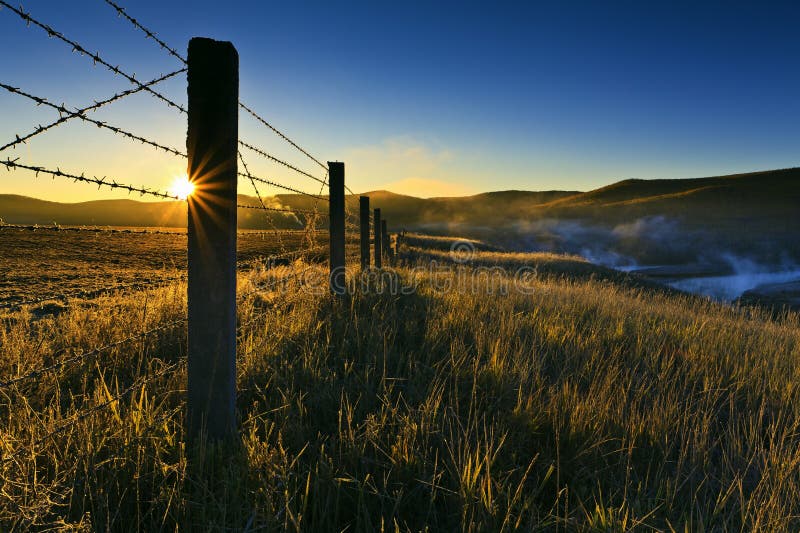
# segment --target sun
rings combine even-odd
[[[171,194],[177,197],[181,200],[185,200],[195,191],[195,185],[190,181],[186,175],[182,175],[175,178],[169,190]]]

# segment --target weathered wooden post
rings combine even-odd
[[[390,246],[389,239],[387,229],[387,220],[382,218],[381,223],[381,239],[383,246],[383,252],[389,259],[389,244]]]
[[[195,188],[188,198],[188,351],[187,430],[190,440],[205,436],[213,441],[231,438],[236,432],[235,398],[236,394],[236,286],[238,95],[238,54],[232,43],[194,37],[188,44],[188,131],[187,135],[188,175]]]
[[[346,293],[345,264],[345,192],[344,183],[345,177],[344,162],[329,162],[329,207],[330,225],[329,229],[330,241],[330,289],[333,294],[341,296]]]
[[[360,196],[359,202],[360,212],[360,238],[361,266],[362,270],[368,270],[370,265],[370,217],[369,196]]]
[[[374,211],[373,222],[374,246],[374,258],[375,268],[379,269],[382,268],[382,250],[381,227],[381,210],[377,207]]]

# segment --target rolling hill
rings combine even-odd
[[[567,191],[548,191],[538,192],[515,190],[492,192],[462,197],[438,197],[426,199],[379,190],[367,192],[373,207],[380,207],[395,225],[453,224],[457,223],[494,225],[508,221],[547,218],[587,219],[614,222],[623,219],[657,215],[677,216],[690,223],[744,216],[769,219],[797,214],[800,209],[800,168],[793,168],[706,178],[642,180],[629,179],[587,192]],[[153,226],[185,226],[185,212],[180,202],[142,202],[134,200],[105,200],[75,203],[62,203],[12,195],[0,195],[0,217],[7,223],[130,225]],[[271,198],[271,202],[300,209],[313,209],[315,199],[298,195],[278,195]],[[253,216],[243,216],[240,212],[240,219],[248,226],[265,224]],[[240,195],[240,203],[257,206],[257,198]],[[354,197],[347,200],[351,207],[357,205]]]
[[[636,261],[654,264],[704,260],[710,250],[717,256],[726,253],[757,256],[775,262],[788,260],[800,263],[800,244],[795,234],[800,214],[800,167],[706,178],[645,180],[629,179],[590,191],[498,191],[463,197],[420,198],[379,190],[366,193],[371,199],[371,207],[380,207],[392,230],[418,230],[435,234],[457,234],[489,240],[509,248],[532,250],[564,251],[591,256],[610,251]],[[0,217],[7,223],[39,224],[185,227],[186,217],[184,205],[178,202],[140,202],[132,200],[108,200],[68,204],[11,195],[0,195]],[[304,221],[281,213],[266,214],[256,209],[239,209],[240,228],[300,228]],[[318,207],[323,214],[326,210],[325,202],[301,195],[278,195],[267,200],[272,205],[308,210]],[[258,206],[257,198],[240,195],[240,204]],[[347,202],[352,212],[357,211],[357,198],[349,196]],[[616,261],[606,257],[597,261],[611,264]],[[327,218],[323,215],[319,224],[324,226]]]
[[[116,200],[103,200],[74,203],[63,203],[43,200],[17,195],[0,195],[0,217],[5,223],[24,224],[94,225],[180,227],[186,225],[185,203],[180,202],[142,202],[124,199]]]
[[[74,203],[60,203],[21,196],[0,194],[0,217],[5,223],[23,224],[96,225],[186,227],[185,204],[179,201],[143,202],[132,200],[104,200]],[[380,190],[363,193],[371,197],[371,206],[381,208],[396,226],[405,225],[415,226],[427,222],[450,222],[467,221],[474,218],[491,219],[498,213],[504,213],[513,218],[515,212],[525,212],[529,206],[544,204],[555,199],[574,196],[575,192],[561,191],[536,192],[522,191],[493,192],[464,197],[425,199]],[[313,211],[316,200],[305,196],[288,194],[270,197],[267,203],[274,207],[280,206]],[[257,210],[240,209],[239,216],[240,226],[244,228],[271,228],[263,213]],[[297,227],[297,220],[278,214],[271,221],[279,227]],[[258,206],[258,198],[240,195],[239,204]],[[353,210],[357,209],[357,198],[348,195],[347,205]],[[323,202],[316,201],[316,205],[323,214],[327,208]]]
[[[668,214],[682,217],[687,221],[697,218],[703,220],[716,214],[723,217],[753,215],[760,217],[765,215],[782,216],[797,212],[800,202],[800,168],[785,169],[707,178],[661,180],[626,180],[588,192],[558,199],[541,206],[543,212],[566,216],[617,218],[617,213],[625,217],[655,214]]]

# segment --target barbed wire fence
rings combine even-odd
[[[368,197],[358,198],[344,182],[344,165],[324,163],[244,102],[236,101],[242,116],[254,121],[302,156],[314,172],[278,156],[252,140],[237,139],[233,159],[240,167],[234,175],[251,187],[254,197],[234,197],[233,209],[260,213],[262,229],[238,230],[239,236],[271,239],[272,251],[262,256],[233,262],[234,271],[260,270],[266,279],[246,282],[234,298],[235,306],[261,293],[277,291],[281,285],[300,285],[305,276],[319,268],[319,259],[329,255],[331,289],[335,296],[344,293],[333,286],[335,261],[342,262],[360,256],[362,269],[371,267],[371,243],[375,245],[375,266],[380,266],[386,240],[378,221],[371,216]],[[13,151],[37,137],[68,123],[81,122],[124,139],[187,162],[192,169],[192,159],[200,156],[149,138],[145,135],[90,116],[136,94],[148,94],[172,113],[189,120],[192,106],[177,102],[158,90],[162,83],[191,75],[192,61],[165,42],[115,1],[101,0],[163,52],[180,63],[179,68],[144,81],[110,61],[108,57],[88,48],[22,8],[0,0],[0,12],[5,11],[33,30],[38,30],[63,44],[74,52],[129,83],[131,87],[81,107],[55,102],[10,83],[0,82],[0,87],[10,94],[57,113],[57,118],[19,133],[0,145],[0,163],[8,171],[96,186],[100,190],[124,191],[143,198],[186,203],[185,199],[173,192],[127,182],[119,178],[21,160]],[[71,367],[91,361],[112,351],[146,342],[166,333],[178,331],[181,338],[188,337],[189,354],[155,372],[139,376],[106,400],[77,411],[56,428],[45,431],[28,443],[5,441],[1,448],[0,464],[16,462],[23,456],[34,456],[41,445],[84,420],[118,404],[133,393],[192,364],[191,325],[188,316],[153,326],[106,344],[83,350],[65,347],[52,355],[53,362],[33,369],[21,369],[16,375],[0,376],[0,395],[24,394],[25,388],[49,374],[57,374]],[[113,284],[89,290],[76,290],[0,303],[0,312],[12,313],[49,301],[65,302],[107,294],[155,289],[192,281],[191,266],[189,274],[167,279],[145,280]],[[191,236],[191,222],[189,231],[149,229],[134,230],[93,226],[67,226],[6,223],[0,218],[0,232],[65,232],[110,234]],[[287,183],[251,171],[244,154],[289,171],[298,179]],[[240,336],[275,309],[267,308],[235,326],[233,335]],[[305,295],[300,290],[275,305],[287,306]],[[264,189],[276,189],[280,195],[263,196]],[[310,185],[320,185],[318,193],[305,190]],[[296,265],[287,270],[276,265]],[[285,242],[290,235],[295,246]],[[340,190],[332,189],[335,180]],[[329,243],[319,241],[327,236]]]

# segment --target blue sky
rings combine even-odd
[[[192,35],[233,41],[240,53],[241,99],[321,159],[346,161],[348,183],[356,192],[383,188],[418,196],[454,195],[506,189],[590,189],[622,179],[694,177],[799,165],[800,70],[796,65],[800,47],[795,28],[800,7],[787,3],[573,2],[541,3],[241,2],[120,0],[122,6],[181,52]],[[0,11],[0,46],[5,51],[1,81],[73,107],[130,87],[129,83],[96,66],[4,9]],[[28,162],[113,177],[162,189],[185,169],[185,161],[154,153],[86,125],[73,124],[31,140],[30,145],[1,153]],[[100,0],[28,0],[25,10],[144,80],[181,66]],[[180,149],[185,143],[185,119],[148,96],[137,95],[97,113],[98,118]],[[0,191],[74,201],[121,196],[89,186],[37,179],[22,171],[0,174]],[[0,145],[55,115],[13,95],[0,94]],[[243,115],[240,137],[311,171],[315,165]],[[255,172],[312,192],[315,183],[249,155]],[[159,90],[185,103],[184,77],[164,84]]]

